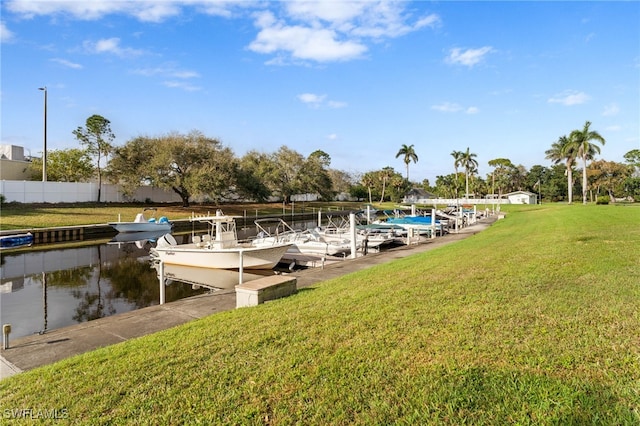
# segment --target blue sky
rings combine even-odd
[[[452,150],[476,152],[481,177],[490,172],[489,159],[505,158],[529,168],[536,164],[550,166],[543,153],[554,141],[589,121],[607,141],[600,158],[622,162],[625,153],[640,146],[640,2],[503,2],[303,1],[67,1],[2,0],[1,7],[1,143],[24,146],[33,156],[41,156],[43,142],[43,93],[38,87],[48,88],[48,150],[79,147],[71,132],[96,113],[110,120],[118,146],[139,135],[158,136],[174,131],[185,133],[195,129],[220,140],[240,157],[251,149],[273,153],[283,144],[305,155],[321,148],[332,157],[332,167],[356,174],[391,166],[404,175],[404,162],[394,156],[402,144],[413,145],[420,160],[409,167],[412,181],[453,173]]]

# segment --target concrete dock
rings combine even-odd
[[[224,290],[209,294],[205,294],[95,320],[51,331],[41,335],[35,335],[9,340],[9,348],[0,350],[0,379],[102,347],[150,334],[216,313],[236,309],[236,290]],[[295,271],[290,274],[297,278],[297,287],[302,288],[312,286],[327,280],[432,249],[455,242],[486,229],[496,218],[491,217],[479,221],[474,225],[464,228],[457,233],[452,233],[417,245],[404,246],[330,264],[324,267]]]

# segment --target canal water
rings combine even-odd
[[[11,338],[18,338],[138,309],[159,304],[160,286],[157,270],[153,267],[148,252],[155,244],[155,235],[144,240],[128,241],[119,234],[110,242],[88,246],[49,250],[34,246],[31,250],[0,255],[0,324],[12,324]],[[238,273],[233,271],[200,270],[179,268],[174,271],[169,268],[165,285],[165,299],[167,303],[213,290],[196,284],[232,289],[239,279]],[[255,235],[255,228],[238,229],[239,239]],[[191,237],[191,233],[176,236],[178,243],[187,242]],[[314,226],[314,222],[301,222],[296,227]],[[256,279],[259,275],[245,274],[244,280]]]

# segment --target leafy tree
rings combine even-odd
[[[269,175],[267,176],[270,184],[275,191],[281,195],[285,203],[290,203],[292,195],[305,192],[302,179],[305,163],[305,158],[299,153],[283,145],[277,152],[272,155],[272,167]]]
[[[525,180],[525,186],[527,190],[536,193],[536,192],[540,194],[540,198],[547,196],[547,189],[549,178],[549,169],[543,166],[539,165],[535,165],[526,173]]]
[[[248,198],[252,198],[260,201],[264,201],[271,195],[271,191],[263,177],[269,175],[272,164],[271,158],[267,155],[254,150],[245,154],[239,161],[240,164],[238,172],[238,192]]]
[[[636,175],[640,169],[640,149],[634,149],[624,154],[624,158],[627,163],[634,167]]]
[[[504,158],[496,158],[488,162],[488,166],[494,167],[494,171],[492,174],[492,192],[497,184],[499,199],[502,195],[502,189],[509,184],[508,175],[509,177],[509,171],[515,167],[512,162],[508,159]]]
[[[112,141],[116,138],[110,127],[110,121],[99,115],[93,115],[86,119],[85,128],[79,127],[72,132],[77,140],[86,147],[87,153],[95,158],[95,162],[98,181],[98,203],[101,199],[101,194],[102,174],[101,163],[104,158],[106,160],[113,149]]]
[[[633,170],[631,166],[611,161],[600,160],[598,161],[593,161],[589,166],[587,173],[590,180],[595,188],[596,198],[602,189],[608,193],[611,202],[615,202],[615,194],[621,194],[624,190],[625,181],[632,175]]]
[[[552,144],[550,149],[545,152],[546,158],[551,160],[555,164],[557,164],[564,161],[565,167],[566,167],[565,174],[567,178],[567,183],[568,203],[571,204],[573,199],[573,179],[572,174],[577,155],[574,144],[572,143],[571,138],[565,135],[560,137],[557,141]]]
[[[590,130],[591,122],[586,121],[582,130],[575,130],[571,133],[570,137],[572,148],[575,152],[577,157],[581,158],[583,163],[583,177],[582,181],[583,199],[583,204],[587,204],[587,161],[593,159],[595,155],[600,153],[600,147],[590,141],[595,141],[605,145],[605,140],[598,132]]]
[[[378,172],[378,178],[382,185],[381,198],[380,202],[382,203],[384,200],[385,195],[386,185],[389,180],[393,175],[395,172],[392,167],[387,166],[382,169],[382,170]]]
[[[361,181],[362,185],[367,188],[368,192],[369,200],[370,205],[372,202],[372,190],[374,186],[377,179],[375,173],[373,172],[367,172],[362,176]]]
[[[444,198],[457,198],[458,194],[457,193],[458,182],[460,174],[456,173],[442,176],[436,176],[436,184],[434,188],[434,193],[438,196]]]
[[[454,158],[454,164],[455,176],[457,177],[459,169],[462,165],[464,152],[455,150],[453,151],[452,151],[450,155]],[[459,194],[459,190],[458,179],[456,178],[456,179],[452,180],[455,185],[455,198],[458,198]]]
[[[313,160],[318,162],[323,168],[327,168],[330,166],[331,162],[331,158],[329,154],[324,151],[320,150],[316,150],[309,155],[308,159],[313,159]]]
[[[390,177],[389,181],[389,185],[392,190],[391,200],[395,202],[400,202],[409,189],[411,189],[411,185],[408,179],[405,179],[400,173],[396,173]]]
[[[478,163],[475,157],[478,156],[474,153],[470,153],[470,149],[468,147],[467,150],[462,154],[461,163],[465,170],[466,192],[465,197],[468,198],[469,196],[469,175],[477,171]]]
[[[349,193],[351,189],[355,184],[354,178],[348,173],[344,171],[335,169],[328,169],[327,172],[331,181],[332,190],[336,193]]]
[[[403,160],[406,166],[406,179],[409,180],[409,165],[413,160],[414,164],[418,162],[418,157],[414,149],[414,145],[409,145],[403,144],[396,155],[395,159],[403,155]]]
[[[230,149],[223,147],[218,140],[208,138],[198,131],[193,131],[188,134],[172,133],[159,137],[139,137],[130,141],[124,146],[115,150],[114,157],[109,164],[109,175],[130,193],[136,188],[146,184],[174,191],[180,196],[184,207],[189,207],[191,197],[197,195],[217,201],[230,195],[237,183],[238,167],[237,161]]]
[[[62,182],[86,182],[94,175],[95,171],[90,158],[86,151],[75,148],[60,150],[52,150],[48,152],[47,159],[47,172],[48,180]],[[36,178],[42,176],[42,158],[34,158],[30,166],[31,172]]]
[[[318,150],[309,155],[304,164],[303,169],[303,173],[301,174],[302,192],[318,193],[322,199],[327,200],[333,199],[335,195],[332,181],[327,169],[330,164],[330,157],[322,151]]]

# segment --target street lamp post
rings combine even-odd
[[[42,181],[45,182],[47,181],[47,87],[45,86],[38,89],[44,91],[44,146],[42,162]]]

